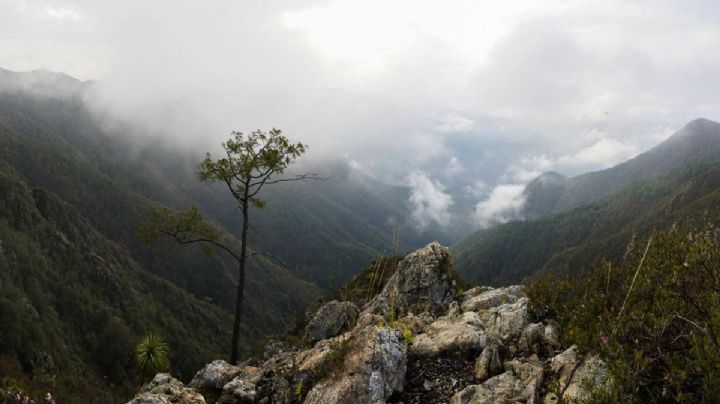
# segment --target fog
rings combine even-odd
[[[412,187],[408,207],[418,228],[452,222],[452,216],[465,206],[480,227],[520,216],[523,186],[543,171],[554,170],[568,176],[609,167],[650,148],[696,117],[720,120],[720,5],[713,1],[513,1],[510,5],[481,1],[229,1],[198,2],[167,0],[147,1],[39,1],[3,0],[0,4],[0,68],[22,71],[42,68],[97,82],[88,103],[102,116],[141,127],[154,138],[202,149],[216,146],[233,130],[279,127],[291,138],[311,145],[308,158],[340,157],[380,180]]]

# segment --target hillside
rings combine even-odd
[[[292,269],[295,275],[326,288],[339,287],[375,256],[389,252],[393,247],[394,232],[399,233],[399,249],[405,251],[439,237],[438,231],[419,235],[408,223],[407,212],[408,188],[386,185],[350,167],[344,160],[326,160],[305,163],[296,169],[315,172],[328,179],[324,181],[284,184],[264,190],[267,208],[253,212],[253,226],[256,230],[251,233],[251,244],[257,249],[276,255]],[[46,72],[18,73],[6,71],[0,75],[0,88],[11,88],[0,99],[0,121],[19,135],[41,141],[48,139],[62,154],[76,156],[102,175],[119,183],[143,197],[179,209],[184,209],[195,202],[220,225],[236,235],[240,227],[236,207],[224,189],[199,182],[194,173],[195,164],[204,156],[204,150],[189,151],[180,143],[160,142],[150,135],[118,123],[110,125],[100,120],[87,106],[86,91],[93,83],[82,83],[65,75]],[[70,198],[75,196],[71,177],[63,187],[52,188],[55,179],[35,174],[33,179]],[[115,226],[107,216],[95,222],[100,226]],[[82,198],[77,203],[93,203]],[[96,214],[111,216],[107,211]]]
[[[689,164],[702,164],[720,160],[720,124],[703,118],[693,121],[666,140],[648,151],[628,161],[608,169],[568,178],[554,172],[545,173],[530,183],[525,190],[526,201],[525,213],[528,218],[537,218],[588,204],[631,185],[659,177]]]
[[[82,261],[59,261],[52,255],[54,239],[33,227],[15,228],[13,238],[3,239],[3,259],[9,260],[3,275],[15,274],[12,282],[2,282],[2,301],[21,302],[28,294],[37,297],[21,306],[6,304],[0,337],[1,375],[29,381],[60,393],[60,399],[102,390],[100,402],[113,402],[108,397],[123,391],[133,379],[132,363],[128,359],[137,338],[149,331],[157,332],[168,340],[173,350],[173,367],[182,378],[200,362],[228,350],[236,271],[235,263],[219,253],[208,257],[198,248],[180,248],[169,242],[154,246],[145,245],[136,236],[138,225],[159,202],[146,195],[118,170],[115,162],[129,146],[101,131],[78,98],[67,92],[51,96],[33,91],[7,89],[0,93],[0,162],[12,180],[1,197],[20,199],[24,210],[7,210],[3,218],[8,224],[33,215],[33,198],[24,196],[23,189],[37,190],[36,195],[48,195],[60,212],[62,220],[46,217],[49,226],[63,226],[85,236],[72,247],[81,253],[99,248],[87,240],[110,245]],[[248,355],[265,336],[285,330],[297,310],[304,308],[320,294],[319,288],[269,260],[261,257],[253,260],[248,274],[243,334],[243,354]],[[93,273],[97,261],[111,261],[121,283],[106,285],[79,282],[69,291],[56,289],[75,278],[74,270]],[[42,325],[23,314],[30,310],[44,313],[47,302],[53,302],[66,312],[47,319],[47,327],[57,330],[78,329],[66,335],[59,332],[52,338],[43,336],[47,331],[37,331]],[[85,373],[88,377],[67,384],[77,386],[76,392],[58,390],[54,381],[61,371],[69,379]],[[49,385],[36,378],[38,354],[58,367],[48,370]],[[113,355],[100,355],[98,344],[106,344],[117,328],[120,341],[112,344]],[[121,299],[129,284],[140,291],[132,303]],[[8,255],[15,249],[24,253],[31,264],[20,264]],[[35,341],[31,335],[39,335],[37,344],[24,345]],[[108,388],[105,377],[117,384]],[[92,338],[92,344],[84,342],[83,337]],[[224,238],[235,244],[229,233]],[[46,272],[52,276],[37,278]],[[114,260],[110,253],[121,255]],[[112,292],[100,293],[114,287]],[[185,319],[185,312],[193,314]]]
[[[479,232],[455,247],[456,263],[459,273],[471,280],[489,284],[504,284],[518,282],[544,269],[564,271],[575,271],[595,265],[603,259],[618,261],[635,237],[644,237],[654,229],[661,229],[677,225],[684,231],[691,232],[720,224],[720,163],[705,165],[692,165],[676,171],[662,177],[629,187],[592,204],[540,219],[512,222]]]
[[[198,157],[177,144],[138,141],[144,134],[121,124],[109,125],[88,108],[86,93],[94,84],[44,70],[23,74],[0,69],[0,161],[16,181],[29,189],[41,189],[74,214],[65,218],[67,227],[82,226],[123,252],[122,262],[133,262],[127,282],[143,286],[146,295],[161,295],[168,311],[155,317],[164,319],[155,329],[152,318],[106,301],[107,310],[123,311],[126,316],[118,316],[117,325],[129,329],[129,343],[118,344],[118,351],[131,347],[142,334],[151,329],[166,337],[180,362],[172,365],[180,377],[187,377],[184,370],[227,350],[230,312],[234,301],[235,263],[220,253],[207,257],[196,247],[181,248],[166,240],[150,247],[137,238],[138,225],[149,217],[150,208],[162,205],[182,210],[195,203],[220,227],[228,231],[222,236],[232,245],[240,222],[235,207],[223,188],[199,183],[193,170]],[[341,286],[374,257],[394,249],[405,250],[432,236],[406,231],[405,206],[408,194],[407,188],[385,185],[351,168],[344,162],[325,161],[303,166],[328,178],[323,181],[289,184],[267,189],[268,208],[253,213],[250,248],[277,255],[286,266],[261,256],[250,262],[246,290],[243,356],[259,348],[262,338],[285,331],[296,314],[321,295],[321,289]],[[171,287],[183,296],[209,308],[209,336],[197,334],[192,339],[165,326],[165,322],[187,330],[203,322],[183,320],[174,316],[172,307],[189,304],[163,290]],[[0,375],[30,380],[35,368],[26,355],[26,347],[11,343],[0,345],[3,366]],[[86,352],[76,356],[77,367],[91,375],[79,391],[95,390],[107,372],[98,363],[107,360]],[[35,332],[30,323],[21,320],[18,306],[7,306],[8,324],[0,333],[0,340]],[[27,284],[5,283],[0,298],[12,301],[28,293]],[[65,328],[79,320],[72,311],[52,322],[55,328]],[[118,360],[117,380],[130,380],[131,362]],[[92,323],[83,330],[90,336],[102,331],[103,323]],[[41,261],[48,261],[45,244],[33,249]],[[78,286],[78,295],[93,296],[92,285]],[[60,280],[69,269],[58,263],[55,278]],[[43,299],[54,299],[54,291],[43,286]],[[85,300],[67,301],[63,304],[83,306]],[[24,229],[21,237],[32,238],[33,230]],[[55,363],[68,356],[49,354]],[[107,394],[115,394],[125,387],[115,386]],[[393,241],[395,231],[401,234],[396,246]],[[88,246],[78,245],[78,250],[91,250]],[[24,271],[23,267],[15,266],[13,271]],[[69,370],[68,377],[78,374]]]
[[[96,399],[90,402],[114,402],[133,387],[132,352],[137,339],[149,331],[160,332],[173,347],[172,363],[179,375],[188,375],[204,360],[224,353],[229,338],[226,325],[231,321],[230,316],[219,307],[197,298],[160,277],[149,272],[133,259],[127,248],[106,238],[81,216],[80,212],[45,189],[29,187],[4,161],[0,166],[0,239],[2,243],[0,260],[0,374],[34,387],[38,391],[53,391],[59,399],[70,403],[92,394]]]

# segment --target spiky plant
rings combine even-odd
[[[135,351],[135,360],[138,371],[141,377],[145,380],[152,378],[156,374],[160,372],[165,372],[169,370],[170,364],[168,356],[169,352],[169,347],[162,337],[156,334],[150,333],[141,339],[137,345]]]

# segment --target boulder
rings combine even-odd
[[[195,404],[205,404],[206,402],[203,396],[192,389],[187,387],[181,382],[170,375],[166,373],[159,373],[150,382],[143,386],[138,394],[126,404],[168,404],[172,403]]]
[[[527,310],[528,299],[524,297],[512,303],[504,304],[485,310],[478,312],[479,315],[484,325],[485,333],[489,338],[506,342],[516,342],[527,325],[528,325],[530,316]]]
[[[470,294],[467,299],[464,300],[461,306],[464,311],[476,311],[485,310],[505,304],[514,303],[524,296],[523,286],[518,285],[489,290],[485,287],[474,288],[465,293],[467,294],[471,291],[480,291],[484,290],[486,291],[474,295]]]
[[[218,402],[222,404],[241,403],[250,403],[255,401],[257,394],[257,384],[262,374],[262,369],[257,367],[249,366],[243,366],[232,380],[223,385],[222,390],[222,394]]]
[[[216,360],[206,365],[199,371],[196,374],[188,385],[189,387],[199,389],[222,389],[224,385],[230,381],[243,370],[241,367],[232,365],[223,360]]]
[[[450,401],[450,404],[485,404],[512,403],[519,400],[525,387],[519,379],[514,376],[512,372],[508,371],[499,375],[493,377],[481,384],[469,386],[454,395]]]
[[[539,402],[540,396],[540,388],[543,384],[544,372],[544,367],[536,355],[533,355],[526,360],[522,360],[516,359],[509,361],[504,364],[505,368],[513,373],[521,382],[525,387],[519,396],[519,398],[529,403],[531,402],[535,403]]]
[[[596,389],[606,387],[609,381],[609,375],[607,365],[595,355],[584,358],[580,358],[576,351],[576,346],[572,347],[560,354],[552,358],[550,362],[550,368],[558,380],[561,391],[556,393],[562,396],[563,400],[574,401],[586,400]]]
[[[373,403],[385,403],[387,399],[393,392],[401,390],[404,383],[406,368],[406,346],[403,342],[403,337],[399,331],[388,328],[373,326],[368,326],[360,330],[356,329],[347,344],[347,351],[338,366],[337,371],[317,383],[308,394],[305,400],[306,404],[328,404],[346,402]]]
[[[423,333],[415,337],[410,349],[412,354],[423,356],[436,356],[443,353],[458,352],[479,352],[485,348],[487,340],[482,328],[482,322],[478,314],[474,312],[467,312],[456,316],[450,315],[440,318],[426,327]]]
[[[542,355],[546,352],[545,345],[545,326],[541,323],[531,323],[525,327],[520,336],[519,349],[527,354],[535,354]]]
[[[435,317],[445,313],[449,304],[453,301],[453,286],[449,276],[451,261],[449,249],[436,242],[432,242],[425,247],[408,254],[398,265],[398,269],[390,278],[381,292],[367,304],[374,313],[382,314],[386,319],[396,319],[411,313],[427,313]]]
[[[314,343],[318,341],[333,337],[352,328],[357,321],[360,312],[355,304],[348,302],[333,301],[327,303],[320,308],[308,324],[307,329],[307,333],[310,343]]]
[[[504,370],[501,354],[501,345],[494,343],[492,343],[484,348],[480,356],[476,359],[474,367],[474,375],[478,381],[482,382],[500,373]]]

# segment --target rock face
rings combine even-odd
[[[242,371],[241,367],[231,365],[223,360],[215,360],[198,371],[192,380],[188,385],[189,387],[199,389],[220,389]]]
[[[330,301],[321,307],[309,323],[307,327],[308,339],[312,343],[336,336],[342,332],[351,329],[356,323],[360,310],[351,302]]]
[[[520,285],[494,289],[486,286],[471,288],[454,301],[455,291],[449,276],[450,258],[447,248],[433,243],[405,257],[380,294],[366,304],[362,312],[351,303],[333,301],[320,308],[306,328],[309,346],[304,350],[276,340],[267,345],[264,362],[258,366],[233,366],[223,361],[214,361],[198,372],[187,388],[167,374],[159,374],[129,403],[205,403],[200,393],[208,393],[208,401],[220,403],[308,403],[312,404],[357,403],[442,403],[465,404],[492,403],[532,403],[582,400],[588,398],[595,389],[607,385],[609,376],[607,366],[596,356],[582,355],[573,347],[563,350],[556,324],[550,319],[538,318],[528,312],[528,301]]]
[[[396,330],[371,326],[358,331],[355,335],[351,336],[348,351],[338,371],[333,376],[318,383],[309,393],[306,398],[305,403],[338,403],[352,401],[366,403],[385,403],[388,397],[397,390],[401,390],[404,382],[406,367],[406,346],[402,341],[402,335]]]
[[[185,386],[178,380],[165,373],[159,373],[154,377],[152,381],[145,385],[140,391],[128,404],[168,404],[173,403],[196,404],[205,404],[206,402],[203,396],[192,389]]]
[[[449,278],[450,258],[449,248],[441,246],[438,242],[433,242],[425,247],[409,254],[399,263],[397,270],[388,281],[382,292],[373,299],[369,305],[373,312],[383,315],[386,319],[403,317],[410,313],[428,313],[433,316],[441,315],[446,311],[449,304],[454,300],[451,282]]]

